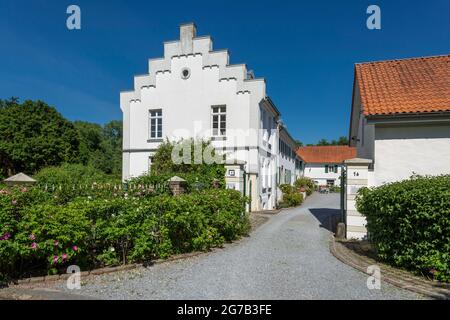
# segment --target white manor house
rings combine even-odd
[[[123,180],[149,173],[151,169],[152,156],[162,141],[167,138],[173,142],[188,138],[199,138],[212,141],[214,148],[226,158],[227,168],[226,178],[227,187],[237,189],[251,197],[251,211],[274,209],[282,194],[277,185],[284,183],[293,183],[300,174],[300,160],[296,154],[296,144],[281,121],[280,112],[266,93],[266,84],[264,78],[255,78],[244,64],[229,65],[229,52],[225,50],[213,51],[211,36],[196,37],[196,26],[192,23],[180,25],[180,40],[164,42],[164,58],[149,59],[149,74],[134,76],[134,90],[120,93],[120,106],[123,113]]]

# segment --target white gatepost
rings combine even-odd
[[[347,168],[346,197],[346,239],[362,239],[367,237],[366,220],[357,210],[355,198],[358,191],[361,187],[368,186],[368,178],[369,166],[373,161],[370,159],[354,158],[343,161]]]

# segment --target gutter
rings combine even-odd
[[[424,112],[408,113],[387,114],[381,115],[365,115],[367,123],[376,124],[405,123],[445,123],[450,122],[450,111],[442,111],[438,112],[432,112],[422,113]]]

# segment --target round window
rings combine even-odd
[[[188,79],[190,77],[190,73],[191,73],[189,68],[183,68],[181,72],[181,77],[184,79]]]

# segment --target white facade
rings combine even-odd
[[[375,179],[373,184],[378,185],[398,180],[408,179],[412,174],[429,175],[438,175],[446,173],[450,173],[450,123],[446,125],[417,125],[409,126],[375,127],[375,136],[374,151],[376,158],[374,165]]]
[[[450,116],[447,118],[443,117],[439,120],[425,117],[421,119],[401,119],[394,121],[385,119],[369,120],[362,116],[358,122],[363,125],[358,128],[358,133],[353,143],[357,148],[358,157],[372,160],[373,164],[370,168],[369,186],[376,186],[391,182],[407,179],[415,174],[422,175],[437,175],[450,173]]]
[[[342,164],[333,164],[311,163],[305,163],[303,171],[305,177],[312,179],[318,186],[340,186],[341,173],[342,169]]]
[[[274,209],[277,197],[276,178],[280,160],[278,150],[280,134],[279,112],[271,100],[267,97],[265,79],[255,79],[248,71],[245,64],[230,65],[228,50],[213,51],[212,41],[209,36],[197,37],[195,24],[185,24],[180,27],[180,40],[164,43],[164,58],[149,59],[149,74],[134,77],[134,90],[121,93],[120,98],[124,129],[123,150],[123,180],[150,172],[151,158],[162,141],[166,138],[172,141],[189,138],[197,138],[210,139],[218,152],[225,155],[225,159],[231,163],[244,162],[244,169],[247,176],[247,196],[251,196],[252,202],[251,210]],[[293,149],[296,143],[291,139],[284,139]],[[295,163],[290,168],[295,172]]]

